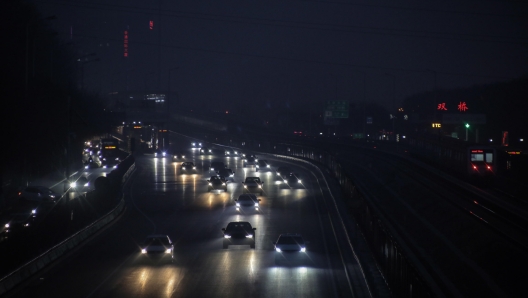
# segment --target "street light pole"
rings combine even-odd
[[[166,117],[170,118],[170,101],[172,100],[171,93],[171,73],[174,69],[175,70],[179,69],[179,67],[174,67],[170,69],[169,68],[168,81],[168,86],[167,102],[167,110],[168,116]],[[168,119],[167,120],[168,122]]]

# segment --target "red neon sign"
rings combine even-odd
[[[468,108],[466,102],[460,102],[458,105],[458,110],[462,112],[464,112],[468,110]]]
[[[483,150],[471,150],[472,153],[483,153]]]
[[[149,22],[149,29],[152,30],[153,30],[154,24],[154,23],[151,19]]]
[[[124,57],[128,57],[128,32],[126,29],[124,32]]]
[[[439,110],[443,110],[447,111],[446,104],[445,102],[443,103],[438,104],[438,105],[437,109]]]

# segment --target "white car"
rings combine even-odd
[[[50,189],[43,186],[28,186],[18,193],[19,198],[29,200],[29,201],[48,202],[55,203],[62,196],[54,192]]]
[[[308,242],[304,240],[301,234],[295,233],[280,234],[276,242],[274,242],[275,247],[275,251],[280,253],[285,252],[306,252],[306,245]]]
[[[145,240],[141,246],[141,254],[153,258],[166,258],[172,261],[174,257],[174,246],[168,235],[163,235],[157,234],[155,235],[151,235],[147,236]]]
[[[263,192],[263,191],[262,187],[264,183],[265,182],[261,181],[259,177],[246,177],[245,181],[243,183],[244,187],[244,191],[250,193],[254,193],[259,192],[262,196]]]

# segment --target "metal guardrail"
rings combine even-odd
[[[7,275],[0,279],[0,295],[4,294],[25,280],[29,278],[49,264],[78,245],[112,221],[123,211],[125,206],[124,195],[122,194],[119,203],[110,211],[102,217],[46,251],[18,268]],[[123,176],[122,184],[123,186],[135,170],[135,164],[134,162]]]

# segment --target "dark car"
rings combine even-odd
[[[2,233],[11,233],[14,231],[26,228],[32,225],[34,222],[40,207],[40,202],[33,201],[29,201],[24,199],[19,199],[11,206],[5,211],[2,217]]]
[[[231,157],[231,156],[235,157],[239,155],[238,151],[230,148],[226,149],[225,150],[225,156]]]
[[[306,252],[306,245],[308,242],[304,240],[301,234],[295,233],[288,233],[284,234],[281,234],[277,240],[274,244],[275,248],[275,251],[280,253],[283,252]]]
[[[18,193],[19,198],[28,200],[32,201],[45,202],[55,203],[56,201],[60,199],[61,195],[54,192],[48,188],[41,186],[28,186]]]
[[[220,161],[213,161],[212,163],[211,161],[210,169],[211,171],[215,171],[217,174],[221,169],[225,169],[226,167],[224,163]]]
[[[213,154],[212,151],[212,149],[207,147],[202,147],[200,150],[200,154],[203,155],[209,155]]]
[[[292,170],[288,167],[279,167],[276,172],[278,176],[280,176],[282,178],[291,173],[292,173]]]
[[[218,176],[222,177],[226,180],[230,178],[233,179],[234,179],[234,174],[235,174],[232,170],[227,168],[222,168],[224,169],[220,169],[217,173],[218,173]]]
[[[181,160],[185,159],[185,153],[180,151],[174,151],[172,155],[173,162],[174,161]]]
[[[235,201],[236,210],[239,211],[250,210],[259,211],[260,205],[259,201],[262,201],[255,196],[257,195],[251,194],[241,194]]]
[[[208,181],[207,179],[208,185],[208,189],[209,191],[216,190],[222,190],[227,191],[227,184],[225,180],[218,176],[211,176],[211,177]]]
[[[264,183],[265,182],[261,181],[259,177],[246,177],[245,181],[243,182],[244,188],[245,191],[251,193],[260,193],[262,196],[263,191],[262,187]]]
[[[283,178],[283,182],[288,184],[291,185],[301,183],[302,181],[300,178],[293,173],[290,173],[282,177]]]
[[[249,222],[230,222],[226,228],[222,228],[223,234],[224,232],[224,237],[223,248],[226,249],[231,245],[245,245],[249,244],[251,248],[255,248],[255,232],[256,228],[253,228]]]
[[[271,170],[271,168],[269,164],[268,164],[266,160],[259,159],[256,165],[257,170],[262,171],[266,171]]]
[[[168,235],[148,235],[141,246],[141,254],[148,257],[152,259],[157,258],[162,259],[166,259],[172,262],[174,258],[174,246]]]
[[[183,173],[187,173],[192,172],[197,169],[193,162],[183,162],[180,167],[180,168]]]

